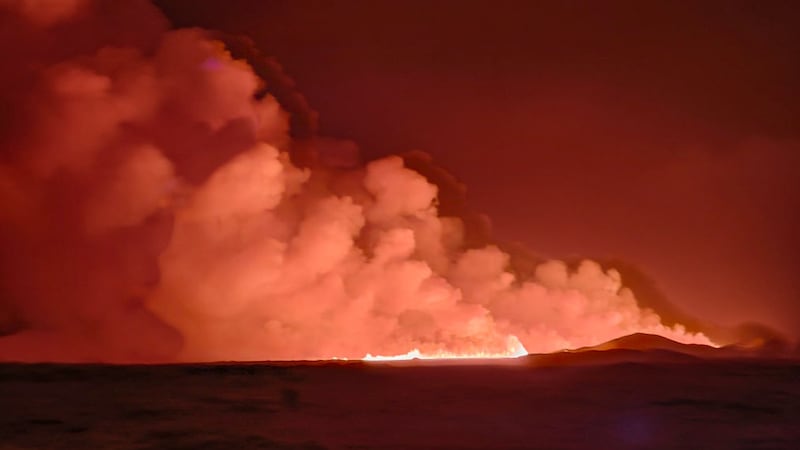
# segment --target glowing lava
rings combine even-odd
[[[517,358],[522,356],[526,356],[528,352],[516,336],[511,335],[508,339],[508,346],[506,352],[499,352],[481,351],[461,353],[457,352],[441,351],[430,353],[423,353],[418,349],[414,349],[405,354],[390,356],[366,354],[361,360],[368,361],[401,361],[418,359],[423,360],[452,359],[502,359]]]

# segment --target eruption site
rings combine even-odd
[[[326,138],[292,138],[289,115],[246,61],[235,59],[222,43],[202,29],[171,30],[157,9],[144,0],[0,1],[0,49],[7,67],[0,75],[0,203],[0,359],[26,361],[101,361],[114,362],[323,359],[338,358],[514,356],[593,345],[632,333],[654,333],[683,343],[712,344],[704,334],[664,324],[656,312],[640,307],[618,272],[586,259],[575,267],[558,260],[540,262],[528,275],[510,270],[510,255],[491,243],[475,245],[463,218],[441,213],[437,186],[397,155],[358,165],[351,145]]]

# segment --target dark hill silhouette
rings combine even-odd
[[[535,355],[529,355],[527,361],[533,365],[600,365],[637,362],[668,362],[673,363],[694,361],[699,357],[709,357],[718,349],[704,345],[687,345],[660,336],[641,333],[636,333],[618,338],[593,346],[547,354]]]
[[[619,350],[637,350],[641,351],[650,350],[665,350],[698,356],[704,356],[718,349],[707,345],[695,344],[685,344],[657,335],[642,333],[633,334],[614,339],[595,346],[581,348],[573,351],[577,352]]]
[[[587,365],[603,365],[625,363],[676,363],[696,361],[700,359],[778,358],[795,358],[799,356],[769,340],[761,341],[750,341],[718,348],[706,345],[694,344],[683,344],[658,335],[636,333],[611,340],[597,345],[547,354],[530,354],[525,360],[528,364],[536,366]]]

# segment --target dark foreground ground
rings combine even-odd
[[[696,449],[800,449],[800,363],[794,361],[711,361],[699,360],[577,365],[544,365],[527,360],[497,365],[452,365],[320,364],[129,366],[0,364],[0,449],[367,449],[520,448],[569,449],[677,448]]]

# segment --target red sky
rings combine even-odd
[[[536,254],[549,257],[584,257],[623,261],[640,269],[675,306],[699,318],[727,324],[750,320],[763,321],[789,332],[800,329],[800,301],[797,224],[800,136],[798,90],[800,81],[800,11],[795,2],[505,2],[362,2],[162,0],[156,1],[177,26],[199,26],[248,35],[265,54],[276,57],[319,116],[319,134],[356,140],[366,159],[416,149],[426,151],[467,186],[469,206],[489,216],[497,239],[521,241]]]

